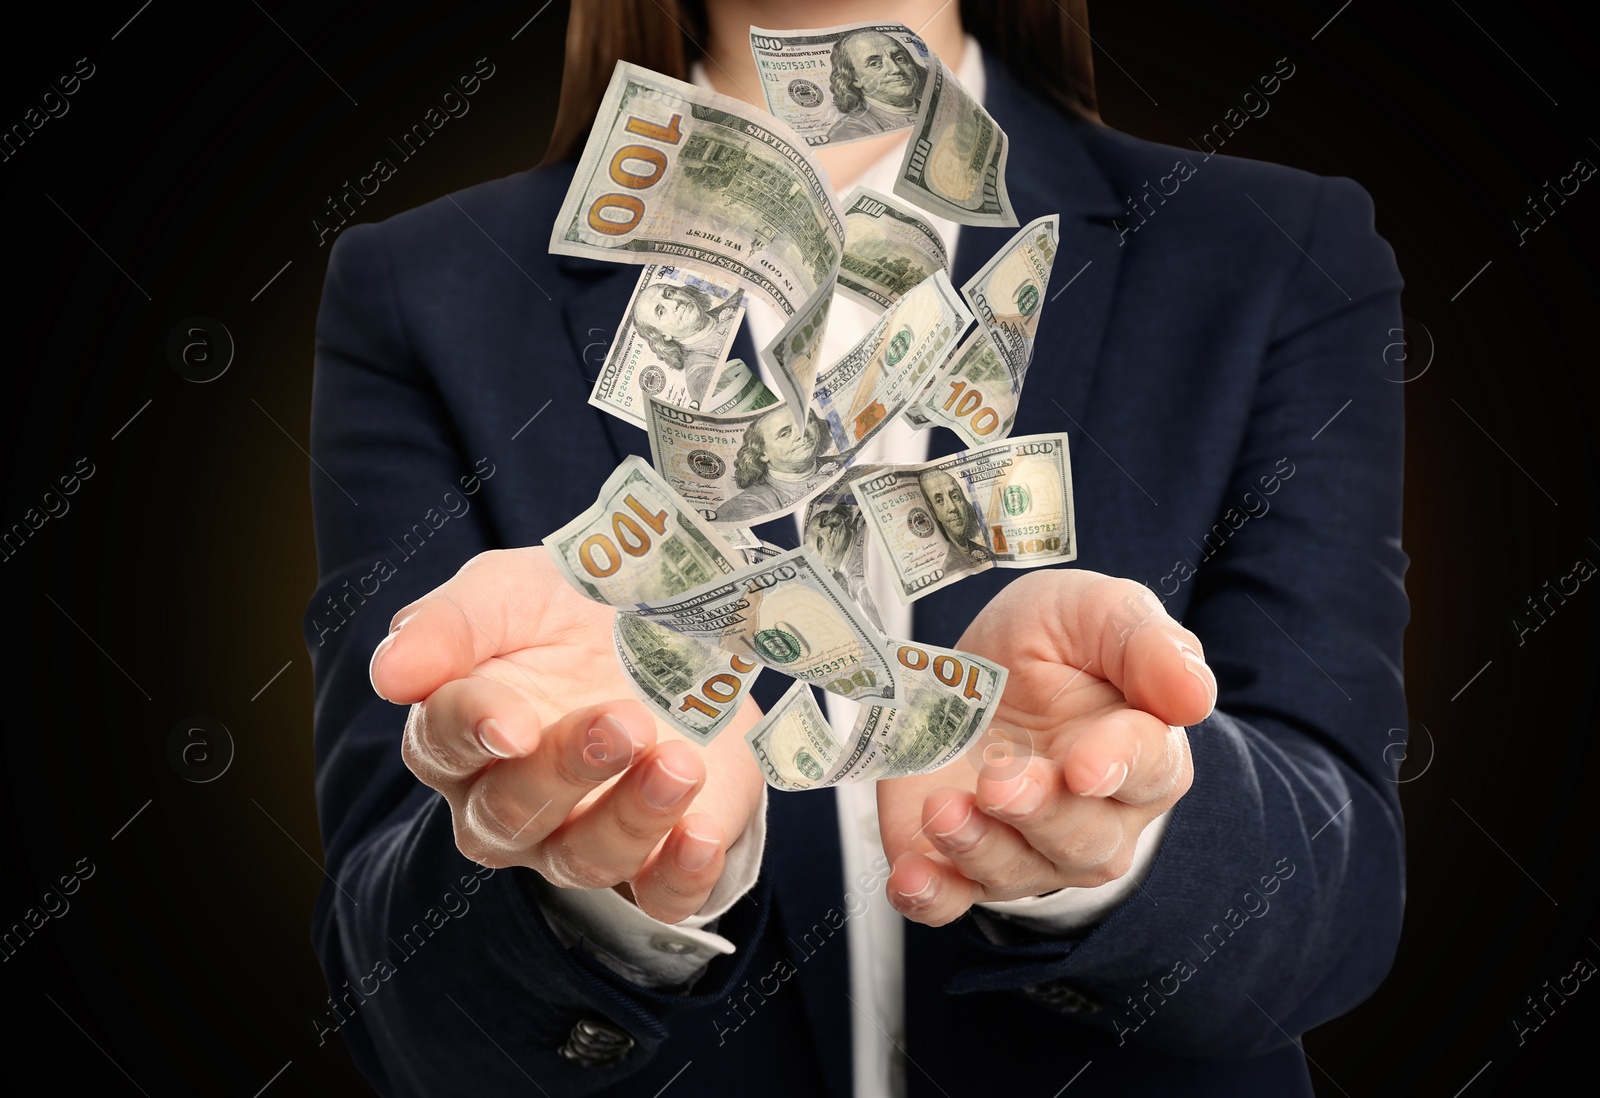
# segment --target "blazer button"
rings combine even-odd
[[[1100,1003],[1067,981],[1053,981],[1023,989],[1029,996],[1064,1013],[1098,1013],[1102,1008]]]
[[[563,1058],[589,1068],[612,1067],[622,1062],[634,1047],[635,1041],[627,1032],[607,1023],[584,1018],[575,1025],[567,1041],[558,1051]]]
[[[659,952],[676,955],[690,954],[696,952],[696,946],[691,942],[663,933],[659,933],[652,936],[650,943],[652,947]]]

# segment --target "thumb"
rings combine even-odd
[[[1173,726],[1186,727],[1204,721],[1215,708],[1218,691],[1216,677],[1207,664],[1199,638],[1165,613],[1164,607],[1156,614],[1140,619],[1127,628],[1118,628],[1121,638],[1113,650],[1104,652],[1108,676],[1134,706]],[[1160,603],[1146,592],[1150,602]]]
[[[1206,662],[1200,638],[1171,617],[1160,600],[1143,584],[1086,570],[1075,569],[1035,573],[1040,578],[1017,580],[1011,587],[1040,613],[1046,626],[1039,640],[1044,658],[1088,671],[1118,687],[1131,704],[1170,725],[1189,726],[1208,717],[1217,700],[1217,680]]]
[[[484,660],[548,642],[587,615],[608,619],[610,611],[577,595],[564,583],[544,547],[484,552],[466,563],[450,580],[395,614],[388,635],[375,648],[368,671],[372,686],[381,697],[401,705],[421,701],[446,682],[464,677]]]

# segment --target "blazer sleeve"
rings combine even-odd
[[[725,918],[719,931],[737,947],[734,956],[717,957],[689,994],[641,988],[559,941],[536,905],[530,870],[481,868],[457,852],[447,803],[404,768],[399,745],[407,711],[374,695],[367,663],[395,611],[434,588],[480,551],[498,547],[484,500],[495,491],[493,462],[462,450],[439,390],[406,338],[407,303],[397,300],[384,225],[356,225],[343,231],[331,253],[318,322],[311,431],[312,487],[319,579],[303,624],[315,681],[316,795],[327,872],[313,916],[313,940],[332,993],[314,1026],[319,1044],[339,1035],[367,1077],[385,1094],[416,1095],[477,1094],[526,1094],[530,1077],[551,1097],[592,1093],[648,1064],[680,1011],[708,1011],[736,988],[762,925]],[[578,1021],[604,1022],[632,1038],[631,1050],[611,1066],[587,1066],[559,1055]],[[770,887],[763,881],[753,889],[751,910],[766,912]]]
[[[962,971],[953,990],[1019,988],[1126,1042],[1195,1058],[1260,1055],[1357,1005],[1377,987],[1391,966],[1401,927],[1404,897],[1403,830],[1391,745],[1408,725],[1401,671],[1403,632],[1409,616],[1401,541],[1403,389],[1384,364],[1382,348],[1400,326],[1401,279],[1389,245],[1376,233],[1371,198],[1351,180],[1332,177],[1306,189],[1310,229],[1302,256],[1287,278],[1268,338],[1249,420],[1224,502],[1259,515],[1196,573],[1184,623],[1201,638],[1220,687],[1215,714],[1189,731],[1196,777],[1191,791],[1175,808],[1146,887],[1077,939],[992,942],[969,927],[968,940],[984,959]]]

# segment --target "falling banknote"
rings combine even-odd
[[[684,635],[718,645],[731,656],[739,656],[852,699],[874,697],[893,700],[897,678],[883,651],[884,638],[805,546],[746,567],[726,577],[671,598],[633,608],[644,619]]]
[[[793,420],[803,426],[809,413],[837,279],[832,277],[824,287],[805,303],[783,326],[769,344],[757,350],[758,356],[768,367]]]
[[[670,596],[735,572],[732,551],[725,540],[682,501],[641,457],[629,456],[604,482],[596,502],[566,525],[549,534],[543,542],[568,582],[584,596],[616,608]]]
[[[645,266],[591,393],[590,404],[644,428],[643,405],[645,393],[678,406],[695,409],[703,407],[723,372],[724,362],[745,311],[742,294],[732,280],[717,278],[695,270],[663,264]]]
[[[736,716],[762,666],[758,663],[627,613],[617,613],[614,625],[614,645],[620,662],[638,696],[681,731],[702,745],[709,743]]]
[[[1005,171],[1009,145],[1006,134],[941,61],[931,66],[919,110],[893,192],[908,202],[962,224],[1001,226],[1019,225],[1006,188]]]
[[[843,478],[809,501],[802,525],[802,542],[814,551],[817,559],[863,610],[880,631],[884,626],[871,592],[868,576],[869,558],[866,519],[851,488],[853,481],[874,474],[879,467],[875,465],[860,465],[851,468]]]
[[[912,127],[933,59],[926,44],[904,24],[867,22],[818,29],[777,31],[751,26],[751,46],[768,111],[802,136],[809,146],[838,145]]]
[[[794,509],[838,479],[848,462],[844,457],[828,455],[832,440],[825,424],[813,412],[804,427],[795,424],[786,403],[730,415],[693,412],[650,398],[646,408],[652,460],[663,481],[707,521],[744,527],[762,523]]]
[[[738,280],[788,318],[834,280],[845,236],[843,212],[823,173],[801,139],[776,119],[744,103],[626,62],[617,63],[551,235],[551,252],[633,264],[690,263]]]
[[[672,596],[737,571],[738,559],[724,540],[684,505],[642,459],[631,455],[606,481],[595,504],[544,540],[566,580],[587,597],[620,609]],[[734,717],[760,668],[756,663],[642,621],[620,614],[613,633],[618,657],[636,693],[663,717],[704,745]]]
[[[922,391],[931,377],[945,363],[972,317],[942,269],[938,270],[896,302],[849,352],[818,375],[814,394],[816,407],[830,431],[835,449],[841,452],[857,450],[882,430]]]
[[[961,292],[978,320],[979,330],[965,342],[920,402],[920,412],[933,422],[948,426],[973,447],[1008,436],[1016,415],[1057,250],[1059,215],[1048,215],[1026,225],[969,280]]]
[[[910,642],[890,641],[900,682],[896,703],[864,705],[847,740],[839,741],[806,684],[796,683],[745,737],[770,786],[787,792],[838,784],[927,774],[952,762],[988,728],[1004,688],[1007,669],[972,654]]]
[[[894,189],[896,195],[920,208],[963,224],[1013,226],[1018,224],[1004,181],[1009,140],[994,120],[914,32],[899,23],[862,23],[798,31],[774,31],[751,26],[751,45],[768,110],[812,146],[839,144],[911,129]]]
[[[894,304],[898,299],[938,270],[950,271],[946,245],[935,228],[920,214],[892,198],[865,187],[857,187],[842,200],[846,214],[847,235],[838,282],[838,292],[880,312]]]
[[[1068,445],[1065,434],[1045,434],[1015,438],[917,465],[887,466],[851,484],[896,580],[895,590],[904,605],[969,575],[997,566],[1024,568],[1069,561],[1077,556]]]

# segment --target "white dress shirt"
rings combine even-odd
[[[735,952],[734,944],[714,932],[715,921],[756,882],[765,838],[765,796],[751,827],[730,846],[722,879],[698,914],[678,924],[658,923],[611,889],[570,890],[539,883],[540,904],[548,922],[567,946],[579,945],[613,970],[642,986],[674,986],[693,981],[715,955]],[[884,854],[879,832],[875,782],[837,786],[837,806],[845,882],[860,895],[862,880],[878,878],[861,913],[847,921],[850,989],[861,1016],[852,1019],[852,1063],[857,1098],[899,1098],[903,1093],[903,919],[884,897],[883,873],[873,867]],[[1142,832],[1131,872],[1098,888],[1065,888],[1047,896],[978,905],[982,909],[1035,934],[1066,934],[1089,928],[1126,899],[1147,876],[1167,821],[1165,813]],[[837,295],[831,307],[821,362],[836,362],[870,330],[880,314],[854,301]],[[914,431],[898,417],[862,450],[860,462],[914,463],[928,460],[929,431]],[[868,583],[889,637],[912,637],[912,608],[900,606],[889,569],[869,550]],[[890,195],[904,149],[903,136],[855,182]],[[955,76],[981,103],[986,76],[979,44],[969,36]],[[764,347],[781,328],[782,318],[763,304],[753,302],[747,314],[753,345]],[[860,704],[825,693],[828,720],[841,739],[849,738]],[[933,214],[922,214],[939,232],[954,263],[960,226]],[[691,78],[698,86],[711,87],[698,61]],[[1004,936],[999,924],[979,922],[996,941]],[[752,362],[770,388],[778,391],[765,365]]]

